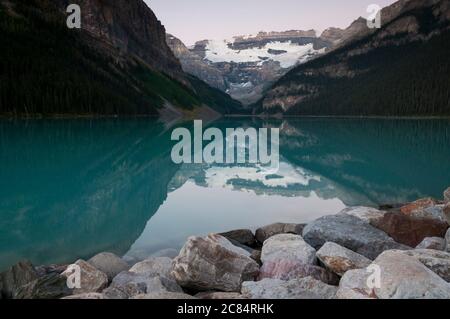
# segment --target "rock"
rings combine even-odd
[[[446,247],[445,245],[445,250],[446,252],[450,252],[450,229],[448,230],[447,231],[445,237]]]
[[[241,244],[246,246],[253,247],[256,245],[256,240],[254,235],[252,231],[248,229],[241,229],[237,230],[233,230],[228,232],[222,233],[219,234],[232,242],[235,241]]]
[[[256,230],[255,237],[258,242],[263,243],[269,238],[275,235],[282,234],[286,234],[290,233],[292,234],[301,235],[305,224],[294,224],[278,223],[268,225],[260,228]]]
[[[174,280],[171,274],[172,268],[172,259],[165,257],[152,257],[136,264],[131,268],[130,268],[129,272],[140,274],[144,274],[150,277],[161,276]]]
[[[450,253],[429,249],[414,249],[416,250],[404,251],[403,253],[416,259],[426,266],[428,268],[438,275],[443,279],[448,282],[450,282]]]
[[[150,255],[150,257],[167,257],[172,259],[179,255],[179,250],[172,248],[168,248],[156,252]]]
[[[410,215],[414,213],[415,211],[419,211],[429,207],[437,205],[438,203],[439,202],[432,198],[423,198],[408,204],[400,208],[400,212],[406,215]]]
[[[129,265],[123,260],[119,257],[114,254],[106,252],[104,252],[96,255],[87,261],[90,264],[100,271],[101,271],[107,275],[110,282],[117,274],[123,271],[129,270]]]
[[[231,243],[229,240],[222,236],[217,234],[209,234],[205,239],[210,242],[216,244],[218,244],[225,248],[238,254],[239,254],[250,257],[252,253],[248,250],[237,246]]]
[[[80,259],[72,266],[76,267],[76,266],[80,268],[80,288],[74,288],[74,294],[79,294],[95,292],[100,292],[107,287],[108,283],[108,276],[103,272],[99,270],[89,263],[85,261]],[[73,270],[71,268],[72,265],[70,265],[67,270],[62,273],[63,276],[68,277],[74,274]]]
[[[102,294],[106,297],[104,298],[116,300],[128,299],[129,297],[127,293],[117,288],[113,287],[109,287],[104,290],[103,290]]]
[[[72,294],[72,290],[68,288],[67,283],[66,277],[63,276],[56,273],[46,275],[42,276],[27,284],[18,289],[14,297],[16,299],[59,299],[68,296]]]
[[[96,299],[109,299],[108,297],[101,293],[84,293],[86,294],[81,294],[69,296],[62,298],[63,299],[81,300]]]
[[[427,237],[415,248],[418,249],[430,249],[439,250],[441,251],[445,249],[445,240],[444,238],[436,237]]]
[[[368,223],[375,222],[383,217],[386,212],[384,211],[369,207],[364,207],[361,206],[357,207],[353,207],[347,208],[340,212],[340,214],[344,214],[356,217]]]
[[[196,298],[209,300],[228,299],[246,299],[240,293],[228,292],[200,292],[195,295]]]
[[[443,197],[444,195],[444,201],[446,202],[450,202],[450,187],[448,188],[444,191]]]
[[[38,276],[43,276],[48,275],[53,273],[60,274],[61,274],[67,269],[68,265],[66,264],[61,265],[55,264],[51,264],[53,265],[43,265],[36,267],[35,266],[36,273],[37,271]]]
[[[325,265],[327,269],[341,276],[346,272],[353,269],[358,269],[365,268],[370,265],[372,261],[365,257],[348,249],[337,244],[331,242],[327,242],[316,254],[317,258]]]
[[[178,257],[174,259],[172,275],[176,278],[177,282],[183,287],[201,290],[219,290],[229,292],[235,292],[240,291],[241,284],[245,281],[252,280],[257,276],[259,269],[258,264],[247,255],[241,254],[239,250],[224,238],[216,241],[210,238],[190,237],[185,244]]]
[[[374,259],[385,250],[394,249],[410,249],[410,248],[396,242],[384,232],[374,227],[354,216],[343,214],[324,216],[308,224],[303,231],[303,237],[305,241],[313,247],[317,249],[321,247],[327,242],[333,242],[360,254],[370,259]]]
[[[337,287],[328,285],[322,282],[309,277],[306,278],[296,279],[288,281],[284,281],[277,279],[266,279],[256,282],[244,282],[242,286],[242,294],[244,298],[253,299],[333,299],[337,291]]]
[[[314,264],[317,262],[315,249],[305,242],[301,236],[292,234],[279,234],[271,237],[264,242],[261,255],[261,260],[263,264],[269,261],[288,260],[298,262],[305,264]]]
[[[444,206],[443,210],[443,214],[446,221],[450,226],[450,202],[449,202]]]
[[[17,291],[17,289],[37,279],[38,275],[30,261],[21,261],[0,274],[0,299],[4,298],[7,299],[13,298]]]
[[[118,297],[122,297],[122,293],[128,296],[128,298],[141,294],[146,294],[164,292],[183,292],[180,286],[174,281],[168,278],[161,276],[149,276],[144,273],[136,273],[128,271],[124,271],[115,277],[107,291],[103,292],[108,296],[113,296],[115,293]],[[114,288],[117,291],[110,291]]]
[[[274,261],[268,261],[264,263],[260,270],[258,280],[262,280],[266,278],[278,279],[286,281],[308,277],[311,277],[315,279],[331,285],[337,285],[339,282],[339,278],[333,273],[321,267],[296,261],[281,259]]]
[[[403,244],[413,247],[415,247],[423,241],[427,237],[444,237],[445,233],[448,228],[447,223],[435,219],[410,216],[396,212],[390,212],[385,214],[383,218],[373,225],[386,233],[396,241]]]
[[[260,265],[262,264],[261,260],[261,256],[262,252],[259,250],[253,250],[253,251],[250,257],[254,260]]]
[[[370,267],[379,266],[380,279],[379,286],[372,288],[368,287],[368,282],[372,282],[369,277],[377,274],[375,272],[364,269],[347,271],[342,278],[336,298],[367,298],[390,299],[446,299],[450,298],[450,284],[446,282],[416,259],[405,254],[405,252],[393,250],[382,253],[373,263]]]
[[[157,292],[159,293],[142,294],[135,296],[130,299],[151,299],[166,300],[170,299],[175,300],[183,300],[198,299],[188,294],[177,292]]]

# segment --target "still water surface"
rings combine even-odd
[[[111,119],[0,121],[0,270],[22,259],[30,259],[35,264],[62,263],[89,257],[103,250],[139,258],[165,248],[179,248],[188,236],[224,231],[236,228],[253,228],[278,221],[304,223],[326,214],[333,214],[348,206],[405,202],[427,196],[441,197],[442,191],[450,185],[450,120],[322,119],[296,119],[268,121],[248,118],[244,119],[224,119],[208,124],[224,130],[228,127],[280,127],[280,169],[276,176],[266,176],[254,165],[173,164],[170,155],[173,144],[170,140],[172,129],[151,119]]]

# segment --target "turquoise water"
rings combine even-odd
[[[154,120],[144,119],[105,119],[0,121],[0,270],[22,259],[31,259],[35,264],[62,263],[89,257],[101,251],[111,251],[118,254],[141,258],[161,249],[179,248],[189,235],[223,231],[240,227],[253,228],[273,222],[306,222],[323,215],[335,213],[347,206],[405,202],[427,196],[441,197],[443,189],[450,186],[450,120],[316,119],[306,119],[266,121],[248,118],[244,119],[223,119],[208,125],[224,129],[228,127],[280,127],[280,171],[274,176],[263,175],[255,165],[173,164],[170,155],[173,144],[170,140],[172,129]]]

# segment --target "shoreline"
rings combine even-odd
[[[432,298],[450,298],[450,187],[444,193],[443,200],[427,198],[400,205],[383,205],[377,209],[370,207],[350,207],[336,214],[321,217],[306,224],[277,223],[258,228],[255,233],[249,229],[241,229],[200,237],[189,237],[180,252],[168,249],[156,253],[143,260],[130,261],[110,253],[100,253],[86,261],[79,260],[70,265],[46,265],[35,267],[28,261],[19,262],[0,274],[0,297],[11,299],[240,299],[351,299],[422,298],[425,294]],[[369,274],[367,269],[375,268],[380,270],[380,287],[367,287],[365,283]],[[78,274],[80,286],[70,287],[69,282]],[[420,280],[420,284],[415,284],[415,280]]]

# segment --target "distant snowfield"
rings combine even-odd
[[[313,48],[313,44],[300,45],[290,42],[292,41],[282,42],[277,41],[268,43],[263,48],[253,48],[242,50],[234,50],[228,47],[229,41],[212,40],[207,43],[205,60],[206,59],[214,63],[223,62],[233,62],[237,63],[254,62],[258,62],[261,66],[266,59],[268,59],[279,62],[282,68],[289,68],[294,66],[299,63],[305,63],[311,56],[324,52],[324,49],[316,50]],[[270,54],[268,50],[286,51],[286,53],[276,54]]]

